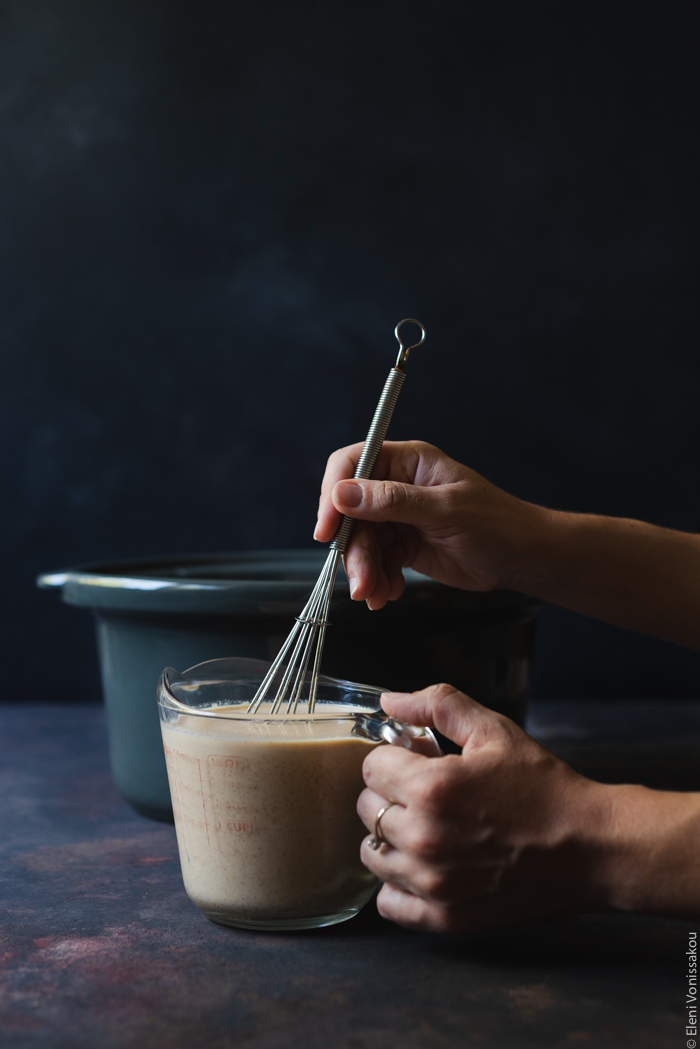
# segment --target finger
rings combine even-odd
[[[389,599],[391,591],[391,585],[384,569],[381,565],[377,571],[377,581],[375,586],[371,593],[366,600],[368,608],[373,611],[383,608]]]
[[[314,533],[314,538],[321,542],[329,542],[334,536],[340,523],[341,515],[333,504],[331,497],[332,489],[339,480],[353,477],[361,454],[364,443],[360,442],[336,451],[329,457],[321,487],[321,492],[317,517],[317,523]]]
[[[403,834],[399,824],[406,811],[402,806],[378,794],[367,787],[359,796],[357,804],[357,812],[370,833],[374,834],[378,814],[385,808],[380,824],[381,837],[392,844],[396,841],[400,841]]]
[[[372,839],[369,835],[361,843],[360,858],[364,866],[380,880],[393,886],[415,895],[425,898],[421,892],[417,891],[415,881],[416,863],[411,857],[394,847],[389,843],[384,843],[376,850],[369,846]]]
[[[434,534],[452,534],[456,517],[456,498],[462,497],[462,489],[455,485],[423,487],[401,481],[344,479],[337,482],[331,492],[331,499],[337,511],[351,518],[379,522],[391,521],[428,529]]]
[[[411,929],[439,932],[449,931],[449,912],[438,904],[427,901],[394,885],[385,882],[376,899],[377,908],[381,916],[402,926]]]
[[[408,805],[411,793],[410,781],[425,768],[425,763],[442,760],[415,753],[402,747],[389,745],[377,747],[365,758],[363,765],[363,775],[366,786],[380,796],[391,800],[403,806]]]
[[[321,488],[317,524],[314,536],[319,542],[326,542],[332,539],[340,522],[341,514],[333,504],[331,497],[332,490],[337,482],[354,476],[364,445],[363,441],[337,450],[329,457]],[[391,477],[398,480],[412,482],[424,456],[431,462],[435,459],[445,458],[439,450],[417,442],[388,442],[382,444],[373,472],[373,478],[382,480]]]
[[[424,897],[385,880],[376,900],[378,910],[381,916],[408,928],[447,933],[463,933],[489,929],[527,925],[543,918],[568,913],[563,907],[545,914],[537,903],[524,900],[522,894],[504,899],[499,895],[481,893],[459,903],[450,905]]]
[[[402,569],[412,562],[418,540],[417,532],[409,527],[386,523],[373,526],[377,540],[382,553],[382,565],[389,584],[389,600],[393,601],[398,599],[403,593],[405,589],[405,581]]]
[[[486,708],[452,686],[445,683],[434,685],[414,693],[387,693],[382,696],[381,703],[386,713],[410,723],[433,728],[460,746],[480,746],[489,739],[498,738],[504,734],[504,720],[501,716]]]
[[[374,526],[363,522],[358,522],[353,531],[352,542],[345,555],[344,561],[352,598],[359,601],[367,599],[378,586],[382,556]]]
[[[375,525],[368,522],[358,521],[355,526],[351,543],[345,555],[345,567],[351,587],[351,594],[354,600],[366,600],[372,610],[383,607],[387,600],[396,600],[403,593],[405,586],[402,568],[407,561],[407,545],[396,540],[396,527],[390,524]]]
[[[368,830],[368,831],[373,832],[377,814],[383,806],[388,804],[387,800],[369,788],[365,788],[359,796],[357,803],[357,811],[360,818]]]
[[[385,441],[380,450],[373,472],[373,479],[380,481],[390,480],[411,486],[446,486],[464,479],[482,479],[462,465],[452,460],[437,448],[422,441],[407,441],[401,442]],[[353,478],[364,444],[360,442],[338,450],[329,457],[323,479],[318,514],[318,522],[314,536],[323,543],[332,539],[340,521],[340,512],[333,502],[330,494],[338,481]]]

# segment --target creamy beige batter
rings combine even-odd
[[[357,799],[364,786],[361,771],[363,759],[374,744],[349,736],[349,722],[304,720],[304,715],[266,720],[237,720],[234,715],[245,708],[226,708],[232,718],[180,715],[176,721],[161,724],[184,882],[189,897],[209,917],[223,922],[270,921],[328,916],[359,909],[369,898],[377,881],[359,861],[359,845],[366,831],[355,811]]]

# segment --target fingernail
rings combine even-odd
[[[313,535],[313,537],[316,541],[317,537],[317,534],[319,529],[319,525],[317,524],[314,530]]]
[[[349,507],[358,507],[362,501],[363,496],[362,487],[358,484],[351,482],[339,482],[336,488],[336,496],[343,505]]]
[[[354,597],[357,586],[357,581],[354,576],[350,576],[348,579],[351,597]]]

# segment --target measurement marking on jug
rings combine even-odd
[[[210,845],[209,828],[206,811],[206,804],[203,786],[201,767],[201,763],[200,759],[197,759],[198,768],[199,774],[201,795],[203,812],[208,844]]]
[[[174,756],[178,752],[174,752],[163,742],[166,764],[169,774],[169,780],[171,791],[171,799],[174,815],[176,810],[183,811],[180,802],[179,782],[174,764]]]
[[[250,823],[227,821],[223,823],[219,820],[217,824],[219,830],[228,829],[226,830],[242,833],[253,833],[255,829],[254,825]]]
[[[170,748],[163,744],[165,752],[168,756],[173,755],[179,759],[184,760],[188,760],[188,754],[176,749]]]
[[[169,781],[171,790],[171,798],[174,816],[179,823],[178,838],[181,832],[184,847],[189,860],[191,850],[187,832],[187,826],[188,820],[185,816],[186,808],[181,795],[181,786],[175,762],[176,757],[182,758],[187,757],[178,751],[170,748],[163,742]]]
[[[238,770],[248,769],[249,765],[249,760],[245,757],[233,755],[224,755],[210,754],[207,758],[208,765],[229,773]]]

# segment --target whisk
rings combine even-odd
[[[309,599],[248,707],[248,713],[256,713],[263,702],[271,702],[269,714],[278,714],[286,699],[287,705],[286,713],[296,713],[306,683],[308,687],[307,711],[314,712],[318,688],[318,678],[328,622],[328,613],[340,561],[349,543],[355,520],[344,516],[331,543],[327,558]],[[400,390],[405,379],[405,365],[410,351],[423,344],[427,335],[424,326],[415,318],[405,318],[396,325],[395,332],[400,348],[395,366],[391,369],[380,398],[354,475],[355,479],[369,479],[373,470],[389,424]],[[420,341],[405,348],[399,330],[407,323],[417,324],[421,331]],[[313,655],[311,675],[307,682],[307,672]]]

